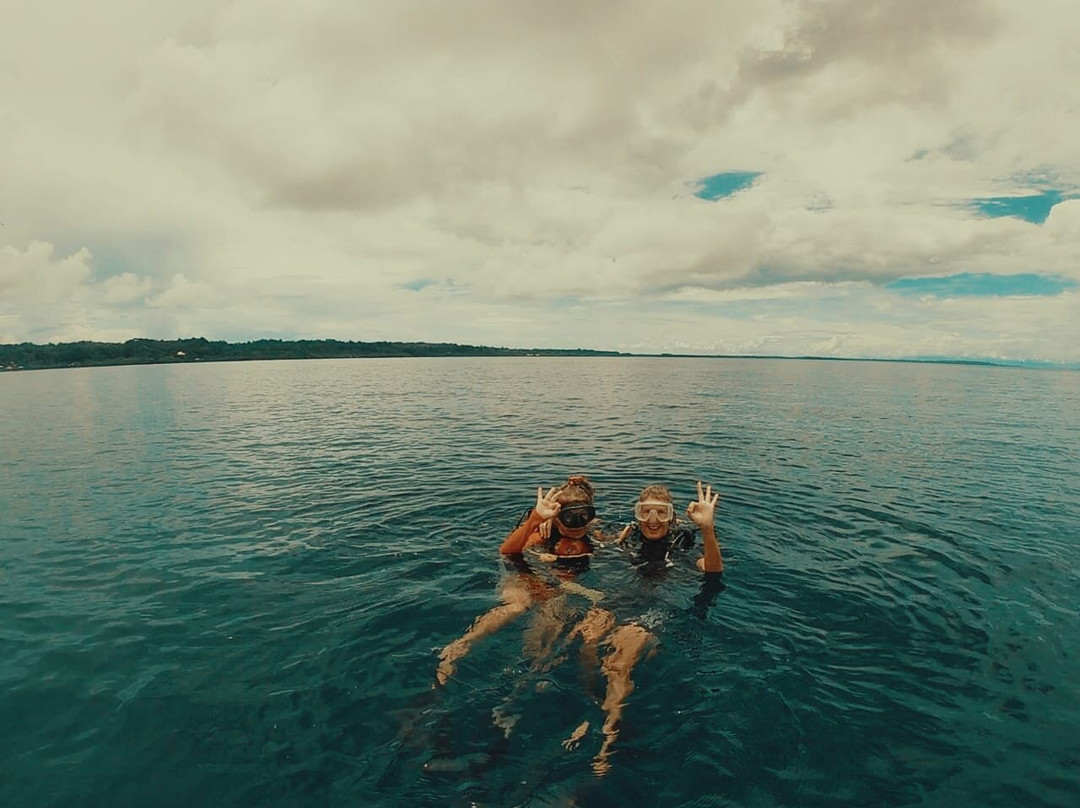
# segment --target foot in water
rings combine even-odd
[[[578,746],[588,730],[590,725],[589,721],[585,719],[573,732],[567,739],[562,742],[563,747],[568,750],[573,750]]]
[[[436,670],[437,685],[442,686],[452,677],[456,669],[456,662],[468,653],[469,643],[463,638],[459,638],[444,648],[440,655],[440,661]]]

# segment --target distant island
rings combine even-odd
[[[84,341],[41,345],[32,343],[0,344],[0,370],[25,370],[77,367],[224,361],[350,358],[522,356],[619,356],[619,352],[582,349],[522,349],[422,342],[363,342],[331,340],[293,340],[265,339],[234,343],[200,338],[172,340],[132,339],[122,343]]]
[[[87,341],[41,344],[28,343],[0,344],[0,371],[127,365],[262,360],[356,358],[557,356],[606,357],[656,356],[674,358],[767,359],[945,364],[1080,370],[1080,363],[1058,363],[1036,360],[1009,360],[926,356],[897,358],[716,354],[712,355],[667,353],[643,354],[586,349],[515,348],[419,342],[262,339],[245,342],[213,341],[199,337],[174,340],[132,339],[122,343]]]

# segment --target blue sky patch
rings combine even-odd
[[[762,172],[723,172],[700,179],[697,184],[698,188],[694,196],[710,201],[729,197],[753,184],[757,177],[761,176]]]
[[[1040,193],[1020,196],[991,197],[972,200],[969,206],[981,215],[991,218],[1008,217],[1020,218],[1025,221],[1041,225],[1046,221],[1052,208],[1066,198],[1060,191],[1048,190]]]
[[[401,284],[401,288],[407,289],[412,291],[417,292],[435,283],[435,281],[429,278],[421,278]]]
[[[1076,283],[1065,279],[1028,273],[1009,275],[996,275],[984,273],[963,273],[944,277],[902,278],[886,284],[884,288],[905,294],[942,297],[1055,296],[1076,287]]]

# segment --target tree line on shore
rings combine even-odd
[[[83,341],[64,343],[36,344],[32,343],[0,344],[0,370],[39,369],[68,367],[220,361],[344,358],[559,355],[618,355],[614,352],[579,349],[524,349],[463,345],[452,343],[316,340],[261,339],[245,342],[212,341],[199,337],[173,340],[132,339],[122,343]]]

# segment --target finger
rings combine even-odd
[[[542,487],[538,487],[537,492],[537,502],[538,504],[543,501],[544,497],[543,495],[543,491]]]
[[[556,487],[553,487],[548,491],[546,499],[551,500],[555,493],[556,493],[557,489]]]
[[[702,482],[698,480],[697,485],[698,496],[699,500],[703,500],[704,496],[702,486]]]
[[[713,495],[712,502],[711,504],[715,507],[715,506],[720,498],[720,495],[721,494],[717,493]]]
[[[705,495],[705,499],[708,500],[712,495],[712,489],[711,484],[707,486],[707,487]]]

